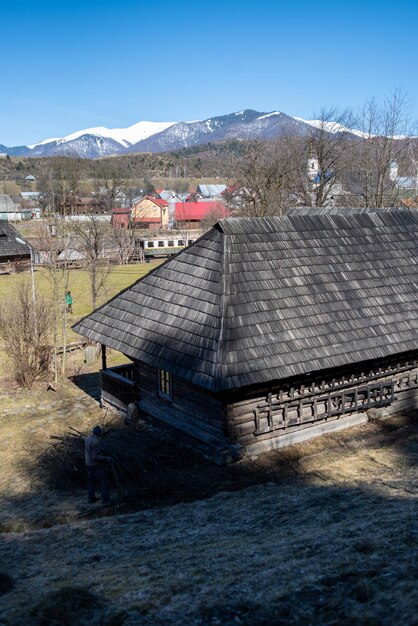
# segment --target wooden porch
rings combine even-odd
[[[102,404],[107,404],[116,408],[119,410],[126,411],[128,404],[134,401],[134,368],[132,363],[128,363],[122,365],[101,370],[101,398]]]

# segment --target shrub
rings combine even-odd
[[[49,368],[51,351],[50,345],[51,321],[50,308],[43,299],[38,297],[35,304],[28,282],[24,282],[19,287],[15,299],[0,307],[0,338],[3,342],[5,351],[13,366],[15,380],[20,386],[30,389],[35,381],[41,377]]]

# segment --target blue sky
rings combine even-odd
[[[48,137],[59,137],[90,126],[124,127],[141,120],[172,121],[199,119],[249,108],[261,111],[281,110],[289,114],[309,118],[322,106],[357,107],[371,96],[381,98],[398,86],[408,93],[413,114],[418,118],[418,40],[415,34],[418,15],[418,2],[410,0],[386,1],[338,1],[323,3],[296,0],[289,2],[262,0],[187,1],[103,0],[36,0],[0,0],[1,37],[0,42],[1,95],[0,100],[0,143],[10,146],[35,142]]]

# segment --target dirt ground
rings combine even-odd
[[[53,392],[40,385],[34,393],[0,394],[0,531],[0,625],[41,624],[163,625],[310,624],[319,626],[345,624],[412,626],[418,624],[418,545],[417,508],[418,414],[402,415],[370,423],[225,467],[217,467],[154,433],[144,431],[144,448],[160,451],[156,463],[148,464],[138,481],[138,491],[112,486],[117,506],[94,519],[77,517],[85,502],[83,479],[72,490],[56,491],[40,477],[36,467],[52,435],[67,434],[70,427],[84,431],[105,417],[97,402],[72,382]],[[113,426],[124,428],[117,418]]]

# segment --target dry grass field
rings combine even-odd
[[[171,449],[168,442],[161,442],[161,454],[150,471],[137,478],[141,487],[165,482],[166,492],[157,496],[151,491],[135,503],[90,520],[75,517],[86,500],[83,487],[57,492],[37,478],[36,465],[50,441],[48,436],[67,432],[70,427],[84,430],[103,418],[103,413],[95,402],[70,383],[53,393],[40,386],[34,393],[0,397],[0,455],[2,460],[0,522],[0,624],[5,625],[174,625],[315,625],[412,626],[417,624],[418,594],[416,583],[418,573],[417,482],[418,440],[417,415],[406,415],[373,422],[227,467],[216,467],[185,450]]]

